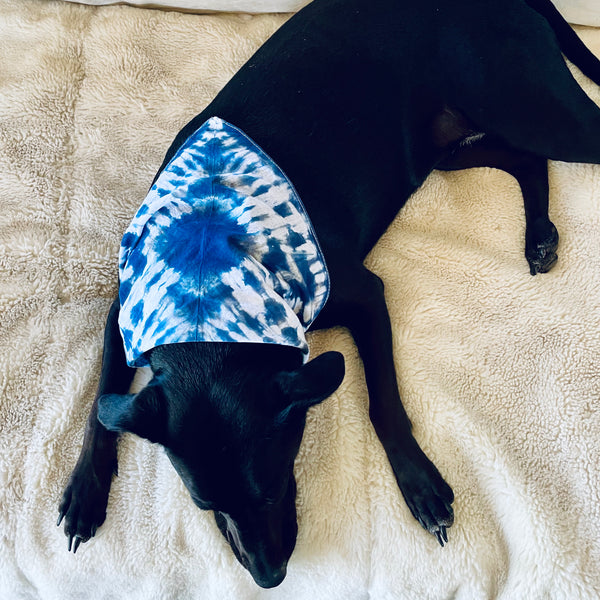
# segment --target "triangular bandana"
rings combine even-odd
[[[329,293],[329,279],[324,259],[307,214],[292,185],[275,163],[241,131],[217,117],[212,117],[192,134],[158,177],[123,237],[120,253],[120,326],[129,366],[148,365],[144,353],[156,346],[184,342],[256,342],[280,344],[301,348],[307,359],[308,347],[304,334],[325,304]]]

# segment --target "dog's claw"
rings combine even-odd
[[[74,554],[76,553],[79,546],[83,540],[82,539],[80,536],[75,536],[75,540],[73,548],[73,552]]]
[[[60,525],[64,518],[65,514],[62,510],[59,514],[58,520],[56,524],[57,527],[60,526]]]
[[[448,543],[447,529],[446,526],[441,525],[439,529],[434,532],[435,537],[436,536],[437,540],[441,546],[441,547],[445,547],[443,546]]]
[[[448,543],[447,529],[446,526],[441,525],[439,529],[434,532],[434,534],[442,548],[444,545]]]

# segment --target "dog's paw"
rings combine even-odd
[[[80,544],[86,542],[93,537],[106,518],[106,510],[113,471],[117,468],[96,469],[90,462],[82,461],[76,466],[63,493],[59,508],[58,527],[64,519],[64,532],[68,539],[68,550],[76,552]]]
[[[454,495],[452,489],[445,481],[433,463],[421,452],[415,457],[404,461],[401,467],[396,472],[396,478],[403,496],[412,514],[425,530],[435,536],[442,547],[448,542],[447,529],[454,523],[454,512],[452,506]]]
[[[557,262],[557,257],[556,250],[558,245],[559,239],[558,233],[555,226],[547,219],[540,218],[533,222],[531,226],[527,228],[526,237],[526,246],[525,255],[530,267],[530,271],[531,275],[548,272]]]

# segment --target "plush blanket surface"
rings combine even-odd
[[[104,320],[117,287],[117,256],[121,236],[141,202],[173,136],[188,119],[201,110],[257,46],[285,20],[284,16],[191,15],[118,7],[93,8],[75,4],[33,0],[0,0],[0,598],[36,600],[105,599],[157,600],[288,599],[300,600],[417,599],[598,599],[600,589],[600,166],[551,163],[551,216],[561,235],[559,262],[550,274],[531,277],[524,256],[524,217],[519,187],[509,175],[489,169],[433,174],[408,203],[367,261],[384,280],[394,331],[400,388],[418,440],[454,489],[456,520],[444,549],[411,518],[368,419],[366,390],[361,363],[349,334],[341,328],[309,336],[313,356],[330,348],[343,351],[348,366],[345,382],[335,395],[311,411],[297,463],[299,535],[286,580],[274,590],[260,590],[235,560],[210,515],[196,509],[160,447],[126,434],[121,441],[119,473],[112,487],[107,520],[94,539],[70,555],[62,530],[55,527],[59,497],[76,460],[99,373]],[[591,50],[600,56],[600,30],[578,29]],[[600,103],[600,89],[576,72],[577,78],[595,101]]]

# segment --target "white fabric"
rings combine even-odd
[[[58,500],[76,459],[100,369],[103,323],[117,288],[117,259],[120,240],[175,134],[192,115],[199,112],[249,54],[285,19],[280,16],[200,16],[117,7],[94,9],[80,5],[32,0],[0,0],[0,327],[0,599],[5,600],[108,600],[359,600],[489,600],[598,600],[600,589],[600,166],[553,163],[550,168],[551,216],[560,233],[559,261],[552,273],[530,277],[524,254],[524,214],[518,186],[510,176],[493,170],[433,174],[406,207],[369,258],[369,265],[384,278],[393,326],[401,390],[416,436],[456,492],[456,520],[444,549],[411,518],[368,419],[366,390],[361,363],[348,332],[338,329],[309,336],[312,356],[333,348],[346,354],[347,376],[333,398],[310,410],[304,439],[297,462],[299,535],[286,580],[275,590],[260,590],[236,561],[209,514],[198,511],[160,448],[129,435],[123,437],[105,525],[73,557],[56,522]],[[600,31],[579,29],[586,43],[600,56]],[[587,91],[600,103],[600,89],[577,74]]]
[[[593,26],[600,26],[600,2],[597,0],[552,0],[556,6],[567,20],[571,23]]]
[[[128,4],[141,7],[168,8],[198,12],[211,11],[237,11],[253,13],[276,12],[295,12],[308,3],[309,0],[158,0],[153,2],[148,0],[69,0],[75,2],[79,2],[92,5]],[[572,23],[593,26],[600,26],[600,2],[596,0],[552,0],[568,21]]]
[[[200,13],[205,12],[235,12],[262,13],[275,12],[280,13],[295,12],[308,3],[309,0],[155,0],[68,0],[91,5],[104,5],[127,4],[144,8],[163,8],[181,10]]]

